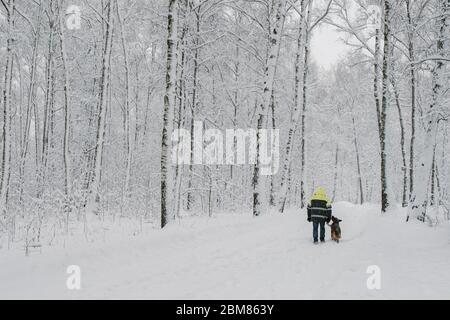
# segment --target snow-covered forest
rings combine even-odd
[[[85,243],[117,232],[130,238],[143,233],[168,232],[176,238],[176,228],[182,221],[242,215],[243,223],[258,226],[266,214],[285,220],[298,213],[307,224],[304,208],[317,186],[324,187],[332,201],[347,203],[371,207],[372,216],[402,215],[397,228],[447,226],[450,219],[450,40],[450,2],[446,0],[26,0],[0,0],[0,81],[1,98],[0,251],[46,252],[47,248],[64,246],[72,240]],[[323,66],[312,46],[316,34],[332,29],[346,49],[331,66]],[[334,52],[333,44],[321,43],[320,50]]]

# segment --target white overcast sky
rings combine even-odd
[[[345,36],[342,32],[338,32],[335,27],[325,23],[320,23],[313,32],[311,40],[311,56],[313,61],[321,68],[328,70],[335,64],[348,52],[353,48],[345,44],[340,38]],[[357,14],[356,7],[352,1],[347,1],[346,4],[349,17],[352,20],[356,18]]]
[[[313,60],[318,66],[320,68],[329,69],[350,49],[343,42],[340,38],[341,34],[336,31],[334,27],[325,24],[321,24],[314,32],[312,36],[311,43],[311,56]]]

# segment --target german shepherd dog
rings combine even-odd
[[[332,240],[337,242],[338,244],[341,237],[341,229],[339,225],[339,224],[342,220],[336,217],[332,216],[331,218],[332,222],[332,225],[328,224],[331,228],[331,236]]]

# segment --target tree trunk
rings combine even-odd
[[[399,117],[400,133],[400,143],[402,158],[403,185],[402,188],[402,207],[407,207],[407,165],[405,145],[405,131],[402,111],[401,109],[400,98],[393,75],[391,78],[391,84],[392,84],[395,101]]]
[[[422,182],[415,185],[413,191],[408,210],[407,222],[411,215],[422,221],[426,220],[427,198],[427,185],[426,181],[429,181],[429,177],[433,160],[433,151],[438,125],[438,121],[440,101],[445,89],[445,63],[441,60],[436,60],[432,73],[432,95],[430,104],[424,115],[425,117],[426,128],[424,145],[424,149],[421,154],[416,172],[416,181]],[[443,56],[444,50],[444,40],[449,31],[446,22],[446,12],[448,9],[448,0],[440,0],[437,15],[439,18],[438,29],[438,37],[436,45],[436,56]]]
[[[64,128],[63,151],[64,182],[65,206],[65,211],[67,215],[67,219],[66,223],[68,223],[68,216],[70,209],[69,205],[71,193],[71,170],[70,149],[69,145],[70,137],[70,92],[69,77],[67,63],[67,58],[65,44],[64,25],[63,23],[62,8],[63,1],[60,1],[58,11],[59,9],[59,32],[61,56],[63,72],[64,107]],[[68,225],[66,225],[66,232],[68,232]]]
[[[415,123],[416,101],[416,75],[414,66],[412,63],[415,59],[415,54],[413,38],[413,29],[414,27],[411,15],[411,5],[410,0],[406,0],[405,4],[406,8],[408,23],[408,50],[410,66],[410,75],[411,97],[411,136],[410,141],[409,160],[409,199],[411,198],[414,187],[414,156],[415,134]]]
[[[309,60],[310,30],[309,29],[310,24],[311,14],[311,2],[308,6],[306,26],[305,41],[304,53],[303,76],[302,103],[301,130],[301,154],[300,187],[300,205],[302,209],[305,205],[305,193],[306,171],[306,127],[307,97],[309,65],[308,66]]]
[[[29,87],[28,86],[27,99],[26,114],[24,127],[24,131],[21,143],[20,161],[19,168],[19,203],[22,203],[23,192],[25,180],[24,173],[25,175],[25,168],[26,160],[28,152],[31,123],[33,109],[35,108],[36,102],[36,83],[37,63],[37,59],[39,46],[40,32],[42,12],[42,4],[40,4],[38,14],[37,28],[33,28],[34,32],[34,38],[31,59]]]
[[[185,19],[181,35],[177,44],[177,49],[179,60],[177,64],[177,90],[176,88],[177,96],[177,110],[174,125],[179,131],[184,126],[184,121],[185,99],[186,95],[184,74],[185,70],[186,52],[186,42],[185,37],[188,30],[188,27]],[[175,171],[174,198],[174,207],[173,205],[174,212],[171,216],[177,217],[180,215],[181,201],[181,191],[183,172],[183,166],[177,163]],[[180,157],[181,145],[180,142],[177,146],[177,159],[181,158]],[[187,0],[184,3],[184,8],[188,10]],[[178,141],[180,141],[180,137],[178,135]],[[180,14],[178,20],[181,16]]]
[[[339,151],[339,144],[337,144],[336,147],[335,155],[335,159],[334,168],[335,168],[333,184],[333,189],[332,202],[334,202],[336,198],[337,192],[337,187],[338,173],[338,169]]]
[[[384,0],[384,45],[383,54],[382,77],[382,96],[380,120],[381,130],[380,136],[381,154],[381,208],[382,212],[386,212],[389,206],[388,199],[387,185],[386,166],[386,150],[385,146],[386,126],[386,114],[388,102],[389,59],[390,53],[390,0]]]
[[[11,164],[11,103],[12,95],[11,93],[13,69],[13,55],[12,47],[14,39],[13,35],[14,25],[14,17],[15,5],[14,0],[9,0],[7,4],[7,32],[6,61],[4,82],[3,95],[3,102],[4,112],[3,110],[2,155],[1,177],[0,186],[0,212],[5,218],[7,215],[7,201],[9,186],[9,182],[11,170],[10,166]]]
[[[107,111],[108,107],[107,100],[108,77],[110,66],[110,60],[112,45],[113,16],[111,12],[112,11],[113,1],[109,0],[107,5],[106,16],[106,25],[105,29],[102,62],[101,78],[99,84],[99,89],[97,105],[98,112],[97,125],[97,133],[96,137],[94,159],[93,158],[92,182],[90,185],[90,189],[88,205],[88,210],[97,213],[99,209],[100,195],[100,180],[102,169],[102,165],[103,151],[105,135]]]
[[[195,114],[197,107],[198,76],[199,56],[199,48],[200,26],[200,14],[201,4],[199,4],[195,12],[196,20],[196,31],[194,45],[195,46],[193,64],[194,62],[193,77],[192,104],[191,115],[191,129],[191,157],[189,167],[189,175],[186,208],[188,211],[191,210],[194,204],[194,198],[191,190],[193,184],[192,180],[193,180],[194,146],[194,130]]]
[[[300,4],[301,8],[301,13],[300,17],[297,44],[295,65],[294,96],[294,104],[289,126],[288,139],[286,144],[285,159],[284,159],[282,175],[280,187],[280,205],[279,212],[284,212],[286,201],[288,194],[287,182],[291,167],[292,150],[294,143],[294,136],[298,126],[298,121],[300,113],[300,100],[299,96],[300,86],[300,71],[303,43],[304,22],[305,8],[306,10],[305,0],[301,0]]]
[[[59,19],[54,11],[54,0],[50,0],[48,4],[49,33],[48,42],[48,53],[46,63],[46,81],[45,96],[43,120],[42,133],[41,159],[40,159],[38,195],[39,196],[43,190],[46,178],[47,170],[47,164],[49,152],[49,147],[51,136],[52,115],[53,111],[55,83],[54,56],[54,39],[57,23]]]
[[[284,9],[284,0],[277,0],[274,4],[275,20],[269,36],[268,51],[268,57],[266,62],[264,78],[264,85],[262,99],[259,108],[259,113],[257,127],[256,163],[254,167],[253,178],[253,216],[259,216],[262,211],[261,197],[262,197],[261,166],[261,155],[260,151],[261,147],[261,137],[263,126],[266,122],[265,119],[266,113],[270,105],[271,100],[270,100],[274,83],[275,70],[278,57],[282,25],[282,12]]]
[[[124,204],[126,197],[128,197],[130,177],[131,168],[132,152],[131,142],[130,121],[130,107],[129,103],[130,91],[130,70],[128,58],[128,52],[126,44],[122,19],[120,13],[119,2],[120,1],[116,0],[116,11],[118,22],[120,36],[121,40],[123,57],[124,61],[125,77],[125,96],[124,100],[125,136],[125,148],[126,154],[124,183],[122,193],[122,208]],[[134,111],[137,113],[137,110]]]
[[[276,128],[275,109],[275,107],[274,89],[272,87],[271,100],[270,106],[271,114],[271,127],[274,133]],[[275,181],[275,176],[271,174],[270,181],[270,187],[269,206],[271,207],[275,206],[275,187],[274,185]],[[272,143],[272,148],[276,147]],[[273,160],[272,163],[273,165]]]
[[[162,228],[168,223],[170,208],[170,204],[172,200],[169,193],[170,189],[170,174],[168,171],[170,164],[168,163],[170,158],[170,135],[173,122],[172,119],[176,101],[175,87],[176,77],[176,63],[177,23],[177,0],[169,0],[167,24],[167,39],[166,72],[166,85],[164,99],[164,106],[163,123],[161,149],[161,227]]]
[[[433,155],[431,169],[430,180],[431,178],[430,195],[430,206],[434,206],[435,204],[435,187],[436,167],[436,145],[434,145],[433,151]]]
[[[362,204],[364,203],[364,197],[362,179],[360,161],[360,157],[358,145],[356,128],[354,115],[353,114],[353,109],[352,112],[352,121],[353,135],[353,139],[355,150],[356,155],[357,171],[358,178],[359,196],[359,203]]]
[[[374,62],[374,66],[373,64],[374,72],[374,95],[377,117],[378,131],[380,143],[380,147],[381,145],[381,134],[382,130],[381,119],[381,112],[379,92],[379,60],[380,42],[379,29],[375,29],[375,41]]]

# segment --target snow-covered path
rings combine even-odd
[[[311,244],[311,224],[306,222],[305,215],[293,212],[282,215],[274,214],[254,219],[247,216],[239,216],[186,220],[180,225],[175,224],[163,231],[155,230],[148,234],[135,237],[118,237],[110,241],[80,244],[64,248],[44,248],[43,253],[24,258],[23,253],[0,250],[0,299],[19,298],[52,298],[75,299],[79,298],[186,299],[323,299],[373,298],[378,299],[423,298],[450,299],[450,225],[446,223],[434,228],[426,227],[415,222],[405,224],[398,213],[380,217],[373,206],[355,206],[345,203],[337,203],[333,213],[342,219],[343,239],[338,245],[329,240],[330,233],[327,226],[327,243],[316,245]],[[70,265],[78,265],[81,269],[81,290],[68,290],[66,286],[66,268]],[[369,290],[365,284],[369,276],[366,272],[369,265],[378,265],[381,271],[381,290]]]

